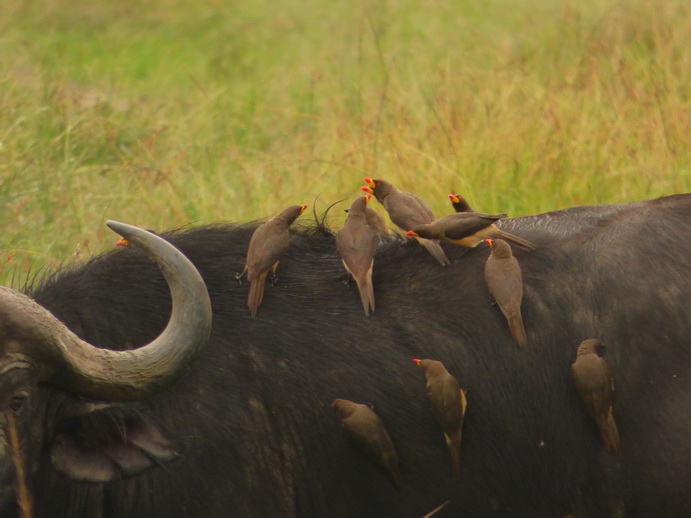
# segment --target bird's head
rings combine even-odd
[[[377,190],[379,187],[379,194],[383,191],[388,188],[384,181],[379,179],[374,179],[370,177],[367,177],[363,180],[369,185],[361,187],[361,190],[373,195],[377,195]]]

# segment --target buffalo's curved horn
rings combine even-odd
[[[87,398],[109,401],[130,401],[145,398],[170,386],[190,367],[205,345],[211,331],[211,305],[206,287],[198,271],[186,257],[164,239],[136,227],[108,220],[107,225],[130,242],[140,246],[155,260],[169,284],[172,298],[172,313],[167,327],[153,342],[134,350],[118,351],[98,348],[80,339],[48,311],[23,294],[7,288],[0,289],[0,320],[5,319],[4,325],[0,323],[0,341],[6,350],[19,362],[31,364],[40,379]]]

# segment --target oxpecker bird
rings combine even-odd
[[[367,222],[365,210],[371,194],[357,198],[350,207],[347,218],[342,228],[336,235],[336,248],[342,259],[345,268],[352,276],[356,283],[366,316],[375,309],[375,301],[372,280],[372,272],[374,253],[378,243],[377,232]]]
[[[252,236],[250,241],[244,270],[235,277],[239,279],[245,272],[250,283],[248,306],[253,317],[255,317],[259,306],[262,302],[266,278],[269,271],[274,275],[281,256],[288,250],[290,241],[289,227],[304,211],[308,205],[294,205],[287,208],[257,228]]]
[[[456,213],[463,212],[475,212],[469,204],[465,198],[457,194],[452,193],[448,195],[449,198]]]
[[[365,216],[367,224],[374,230],[378,237],[382,238],[386,238],[390,235],[390,231],[385,219],[375,210],[368,206],[365,210]]]
[[[365,209],[365,218],[367,223],[375,232],[379,238],[385,238],[390,235],[390,231],[384,218],[375,210],[368,206]],[[350,209],[345,209],[345,213],[349,213]]]
[[[491,247],[491,253],[485,264],[484,273],[489,292],[507,320],[510,332],[515,343],[522,349],[527,346],[527,339],[521,312],[523,290],[521,269],[507,242],[501,239],[486,239],[487,244]]]
[[[501,238],[512,242],[528,250],[534,250],[535,246],[527,241],[503,231],[496,227],[495,222],[506,217],[506,214],[492,214],[472,212],[458,212],[443,216],[432,222],[411,227],[406,235],[412,236],[425,237],[429,239],[441,239],[462,246],[473,248],[488,238],[496,239]]]
[[[365,181],[369,185],[360,189],[374,195],[386,210],[392,222],[404,232],[418,225],[435,221],[435,216],[423,201],[413,194],[403,192],[390,183],[383,180],[366,177]],[[443,266],[451,264],[436,238],[432,240],[416,237],[417,241],[428,250],[435,259]]]
[[[454,479],[460,479],[461,461],[461,443],[463,422],[467,404],[465,394],[458,382],[447,370],[441,362],[428,359],[412,359],[425,372],[427,394],[437,420],[442,429],[450,455]]]
[[[606,451],[617,452],[620,447],[620,440],[616,424],[612,414],[612,404],[613,380],[607,362],[597,353],[604,347],[600,340],[594,339],[586,339],[578,346],[576,360],[571,367],[571,377],[588,414],[595,422],[600,432]]]
[[[367,406],[343,399],[335,399],[330,406],[338,411],[344,428],[349,437],[373,460],[379,465],[386,470],[393,481],[399,488],[403,484],[398,464],[398,455],[388,433],[381,420],[374,411]]]

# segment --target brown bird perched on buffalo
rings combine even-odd
[[[506,319],[514,342],[522,349],[527,346],[527,339],[521,312],[523,290],[521,269],[507,242],[501,239],[486,239],[487,244],[491,247],[491,253],[485,264],[484,273],[486,281],[490,294],[499,307]]]
[[[366,196],[357,198],[350,207],[347,218],[343,226],[336,235],[336,248],[341,257],[345,268],[352,276],[356,283],[366,316],[375,309],[375,301],[372,280],[372,273],[374,253],[378,243],[377,233],[367,222],[365,211],[368,202],[371,195],[367,194]]]
[[[378,415],[367,406],[343,399],[335,399],[330,406],[338,411],[344,428],[348,436],[373,460],[380,466],[385,469],[397,487],[401,487],[402,479],[398,464],[398,455],[387,431]]]
[[[428,359],[412,359],[425,373],[427,394],[437,420],[442,429],[450,455],[454,479],[460,479],[461,461],[461,443],[463,422],[467,404],[465,393],[461,388],[457,380],[447,370],[441,362]]]
[[[280,259],[284,253],[288,250],[290,242],[289,227],[304,211],[308,205],[294,205],[287,208],[263,224],[257,227],[250,240],[245,267],[241,273],[235,276],[239,279],[246,273],[250,284],[248,299],[248,306],[253,317],[255,317],[259,306],[262,302],[266,278],[269,271],[274,275]]]
[[[456,213],[463,212],[475,212],[464,197],[454,193],[448,195],[451,202],[453,208]]]
[[[389,236],[390,232],[385,220],[377,211],[366,205],[365,212],[365,218],[368,225],[374,230],[378,237],[385,238]],[[346,214],[350,212],[350,209],[345,209]],[[368,193],[367,195],[372,196]]]
[[[435,221],[413,227],[406,235],[440,239],[462,246],[473,248],[488,238],[496,239],[501,238],[512,242],[528,250],[534,250],[535,246],[527,241],[503,231],[496,227],[495,222],[506,217],[506,214],[492,214],[473,212],[459,212],[443,216]]]
[[[435,216],[425,203],[413,194],[402,192],[392,184],[383,180],[366,177],[365,181],[369,185],[360,189],[374,195],[386,210],[392,222],[404,232],[420,224],[429,223],[435,220]],[[433,257],[443,266],[450,264],[449,260],[437,240],[420,238],[416,237],[417,241],[430,252]]]
[[[571,367],[571,377],[588,414],[595,422],[600,432],[606,451],[617,452],[620,447],[620,440],[617,427],[612,414],[613,381],[608,364],[598,353],[604,346],[600,340],[594,339],[586,339],[578,346],[576,360]]]

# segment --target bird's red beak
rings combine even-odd
[[[406,232],[406,236],[417,237],[418,237],[418,234],[411,230]]]
[[[307,206],[308,205],[304,204],[302,206],[301,204],[300,214],[301,214],[306,210]]]
[[[421,368],[422,368],[421,363],[422,360],[417,358],[413,358],[412,361],[416,364]]]
[[[448,196],[451,201],[451,202],[455,204],[460,202],[461,198],[462,197],[455,195],[457,194],[449,194]]]
[[[118,240],[115,244],[115,246],[127,246],[129,243],[127,239],[120,239],[122,240]]]
[[[373,179],[369,177],[365,177],[364,181],[371,187],[373,188],[375,187],[375,183]]]
[[[372,194],[368,193],[365,196],[365,203],[368,203],[370,199],[372,196]]]
[[[493,243],[492,239],[488,238],[487,238],[483,241],[486,243],[491,247],[493,247]]]
[[[360,188],[363,191],[371,195],[374,194],[374,190],[370,187],[368,186],[364,186]]]

